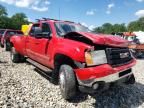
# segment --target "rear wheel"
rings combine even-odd
[[[1,42],[0,44],[1,48],[4,48],[4,44],[3,46]]]
[[[23,61],[24,59],[24,57],[17,52],[13,46],[11,49],[11,59],[13,63],[18,63]]]
[[[5,45],[5,51],[10,51],[11,49],[10,42],[5,42],[5,43],[4,47]]]
[[[76,78],[73,70],[71,66],[67,65],[62,65],[60,66],[59,75],[59,81],[61,93],[64,99],[69,100],[73,98],[74,96],[75,98],[76,92]]]

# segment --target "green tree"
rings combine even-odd
[[[128,27],[128,31],[132,31],[130,32],[137,31],[144,31],[144,17],[140,18],[137,20],[129,23],[127,29]]]
[[[7,11],[5,7],[1,5],[0,6],[0,28],[6,28],[10,26],[9,22],[10,20],[7,16]]]
[[[95,27],[93,31],[99,33],[104,33],[103,28],[101,27],[96,27],[96,29]]]
[[[107,34],[110,34],[113,30],[113,25],[109,23],[106,23],[102,25],[103,32]]]
[[[1,5],[0,6],[0,16],[6,16],[7,15],[7,11],[5,7]]]
[[[94,29],[95,32],[101,33],[110,34],[114,32],[123,32],[127,31],[127,29],[124,23],[122,24],[115,24],[113,25],[109,23],[106,23],[101,26]]]
[[[0,28],[7,29],[9,28],[10,30],[12,28],[11,21],[11,19],[9,17],[5,16],[1,16],[0,19]]]
[[[127,29],[128,27],[128,31],[132,31],[130,32],[135,31],[139,30],[139,25],[137,21],[134,21],[129,23]]]
[[[144,17],[140,17],[142,18],[139,18],[138,22],[139,28],[139,30],[144,31]]]
[[[16,14],[11,17],[11,18],[13,29],[21,29],[21,26],[24,24],[28,24],[29,23],[27,19],[27,16],[23,13],[16,13]]]
[[[113,27],[113,32],[117,32],[115,33],[122,32],[126,32],[127,30],[127,29],[124,23],[122,24],[114,24]]]

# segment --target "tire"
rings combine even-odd
[[[4,48],[4,44],[3,46],[1,42],[0,44],[1,48]]]
[[[59,74],[59,78],[60,90],[63,98],[67,100],[70,100],[74,98],[76,94],[76,78],[73,70],[71,66],[67,65],[61,65],[60,67]]]
[[[133,74],[127,78],[129,79],[124,83],[129,84],[134,84],[135,82],[135,78]]]
[[[57,85],[59,84],[59,80],[58,75],[59,77],[59,71],[58,73],[59,70],[55,68],[52,73],[51,80],[50,81],[52,84]]]
[[[11,49],[10,43],[9,42],[5,42],[5,51],[10,51]]]
[[[16,51],[14,47],[12,47],[11,50],[11,59],[13,63],[18,63],[22,62],[22,60],[21,55],[17,52]]]

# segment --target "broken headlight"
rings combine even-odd
[[[107,59],[106,55],[105,50],[99,50],[97,51],[85,52],[85,58],[87,66],[91,66],[103,64],[107,63]]]

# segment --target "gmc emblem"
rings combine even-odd
[[[125,53],[120,53],[120,58],[125,58],[129,57],[129,53],[127,52]]]

